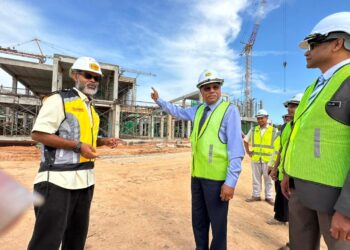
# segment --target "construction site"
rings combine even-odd
[[[96,162],[96,187],[92,204],[90,226],[85,249],[194,249],[194,245],[191,222],[190,179],[190,168],[191,150],[189,140],[193,124],[189,121],[178,120],[162,111],[154,102],[138,102],[137,91],[137,76],[155,77],[155,74],[127,68],[106,62],[99,62],[104,76],[92,102],[101,119],[99,137],[114,137],[123,139],[126,145],[120,145],[115,149],[110,149],[104,146],[97,149],[98,158]],[[68,55],[58,54],[47,56],[42,53],[39,39],[33,39],[39,46],[40,54],[30,53],[11,48],[0,47],[0,68],[10,76],[11,83],[0,83],[0,170],[4,170],[31,191],[32,183],[38,168],[40,159],[40,145],[31,139],[31,131],[44,99],[54,91],[73,87],[74,83],[69,75],[69,71],[76,58]],[[267,203],[253,204],[253,208],[243,200],[250,195],[250,159],[245,159],[243,163],[243,173],[229,212],[228,233],[228,249],[252,249],[272,249],[285,243],[288,237],[286,225],[266,229],[265,220],[271,216],[271,208]],[[255,114],[258,109],[263,108],[263,102],[253,99],[251,88],[252,51],[259,25],[257,22],[241,53],[245,60],[246,71],[244,77],[244,99],[230,99],[230,93],[222,93],[223,99],[231,102],[238,107],[241,118],[242,132],[247,133],[250,128],[256,124]],[[35,219],[33,209],[29,207],[18,223],[0,238],[1,248],[5,250],[25,249],[31,236]],[[199,90],[173,98],[170,102],[185,108],[196,106],[203,101]]]
[[[100,137],[115,137],[125,139],[152,139],[169,140],[189,138],[191,130],[191,122],[179,121],[161,111],[156,104],[137,101],[137,79],[123,75],[128,72],[119,66],[101,62],[102,70],[104,77],[100,85],[100,89],[94,99],[94,105],[101,118]],[[0,144],[13,145],[30,142],[30,133],[36,117],[41,106],[42,100],[52,92],[62,89],[73,87],[74,83],[69,76],[69,70],[75,59],[69,56],[55,54],[52,58],[52,65],[39,62],[30,62],[22,60],[0,57],[0,67],[12,77],[12,87],[0,86]],[[236,105],[240,107],[244,131],[245,133],[255,121],[251,101],[245,102],[246,106],[241,106],[238,100],[233,100]],[[173,99],[171,102],[185,108],[197,105],[201,100],[199,90]],[[9,49],[1,48],[0,52],[28,56],[28,54],[13,51]],[[153,76],[152,73],[135,71],[135,73]],[[229,94],[222,94],[225,100],[229,101]],[[248,94],[246,100],[251,100]],[[20,82],[24,89],[19,87]]]

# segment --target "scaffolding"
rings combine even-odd
[[[100,88],[93,101],[95,107],[100,116],[100,130],[99,135],[103,137],[111,136],[114,137],[140,139],[150,139],[155,138],[171,140],[177,138],[189,138],[190,122],[186,127],[184,121],[178,121],[161,111],[155,103],[139,102],[136,101],[136,78],[129,77],[119,74],[130,71],[121,68],[117,65],[104,63],[100,63],[104,78],[100,84]],[[29,137],[36,117],[40,109],[43,97],[47,96],[54,91],[67,88],[74,86],[74,82],[69,78],[69,69],[76,59],[69,56],[54,54],[52,65],[25,61],[14,59],[0,57],[0,67],[12,77],[12,87],[7,88],[0,85],[0,140],[11,138],[15,141],[17,136],[22,138]],[[19,90],[18,85],[19,81],[25,88]]]

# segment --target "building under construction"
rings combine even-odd
[[[191,122],[180,121],[175,119],[161,111],[154,103],[136,102],[136,78],[126,77],[121,74],[122,71],[118,65],[104,63],[100,63],[104,78],[100,84],[99,91],[95,97],[94,102],[95,107],[101,118],[100,129],[100,135],[124,138],[142,139],[161,138],[171,139],[180,138],[188,138],[191,131]],[[0,57],[0,67],[12,77],[12,87],[8,88],[0,86],[0,140],[22,140],[23,137],[28,139],[36,117],[40,108],[43,98],[54,91],[74,86],[74,83],[69,76],[69,70],[76,58],[69,56],[54,54],[52,65],[25,61]],[[198,91],[183,96],[170,101],[185,107],[196,105],[200,100],[200,95]],[[253,122],[252,118],[243,117],[243,121],[249,122]],[[24,89],[18,88],[18,81],[26,88]],[[243,128],[248,126],[243,123]],[[228,96],[222,95],[228,100]]]

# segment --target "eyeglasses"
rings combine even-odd
[[[324,41],[310,42],[308,44],[308,51],[311,51],[312,50],[321,44],[334,41],[335,40],[337,40],[337,38],[329,38],[331,39],[322,40]]]
[[[211,89],[215,90],[215,91],[219,89],[220,89],[220,85],[216,84],[215,85],[211,85],[203,86],[202,88],[204,92],[208,92],[212,90]]]
[[[102,78],[101,76],[97,75],[93,75],[88,72],[82,71],[78,73],[83,76],[85,79],[89,80],[93,79],[97,82],[100,82]]]

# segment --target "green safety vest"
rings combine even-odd
[[[280,157],[279,172],[278,180],[283,180],[284,175],[283,174],[283,167],[284,157],[286,150],[287,143],[289,139],[292,128],[291,123],[292,122],[288,122],[285,126],[282,132],[281,137],[281,145],[282,149]]]
[[[350,127],[332,118],[326,109],[335,104],[332,98],[345,80],[350,76],[350,65],[346,65],[334,73],[330,80],[311,103],[308,102],[309,97],[313,91],[316,82],[307,88],[296,112],[294,119],[294,125],[286,151],[284,168],[286,173],[290,176],[303,180],[314,182],[333,187],[342,187],[347,177],[350,167],[350,145],[349,141],[350,135]],[[339,105],[346,105],[346,102],[340,103]],[[337,110],[342,110],[337,106]]]
[[[257,162],[263,161],[264,162],[268,163],[271,159],[272,155],[274,151],[277,147],[275,144],[279,143],[279,138],[277,133],[277,129],[272,126],[269,126],[266,130],[262,137],[260,131],[260,126],[256,126],[254,129],[252,137],[252,148],[253,152],[252,161]]]
[[[197,110],[195,115],[193,129],[190,137],[192,146],[192,176],[213,180],[217,180],[221,181],[226,179],[227,169],[229,165],[227,150],[227,144],[220,141],[219,132],[224,115],[230,104],[230,103],[224,101],[214,109],[204,123],[200,131],[198,132],[199,123],[201,119],[204,109],[204,105],[201,105]]]

